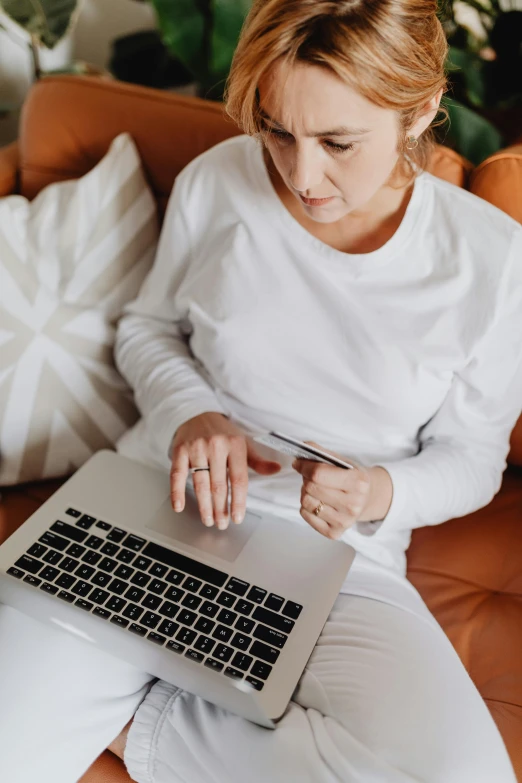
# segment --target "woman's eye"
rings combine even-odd
[[[353,150],[355,144],[351,143],[344,145],[335,143],[331,141],[325,140],[325,145],[334,151],[343,152]],[[263,130],[279,138],[284,139],[292,138],[288,132],[280,130],[263,125]]]

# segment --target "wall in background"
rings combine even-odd
[[[155,27],[155,16],[151,6],[126,0],[85,0],[74,34],[74,54],[77,59],[86,61],[98,67],[106,67],[112,40],[122,35],[141,29],[150,29]],[[28,50],[10,35],[0,30],[0,102],[21,104],[31,83],[31,62]],[[17,138],[18,130],[19,112],[15,112],[0,121],[0,147]]]

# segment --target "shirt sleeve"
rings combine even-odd
[[[212,388],[198,368],[198,363],[191,353],[186,332],[182,332],[181,325],[188,315],[180,308],[177,294],[191,262],[191,247],[189,233],[183,210],[183,178],[181,173],[176,179],[169,201],[154,263],[143,283],[137,298],[126,306],[118,325],[115,342],[115,362],[120,372],[134,391],[135,402],[142,416],[153,446],[158,449],[158,453],[170,456],[171,441],[177,429],[187,420],[202,413],[215,411],[226,415]]]
[[[419,432],[420,451],[416,456],[404,460],[377,463],[389,472],[393,485],[392,503],[384,520],[364,525],[364,534],[385,535],[393,529],[407,529],[436,524],[468,514],[488,504],[500,488],[509,448],[510,435],[522,408],[522,231],[516,231],[494,318],[490,326],[479,341],[465,367],[454,376],[449,392],[440,408]]]

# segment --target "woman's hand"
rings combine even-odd
[[[339,539],[363,514],[369,502],[372,485],[372,470],[359,466],[351,470],[303,459],[295,459],[292,467],[303,476],[300,515],[318,532],[331,539]],[[320,448],[324,448],[315,443],[307,441],[308,444]],[[319,514],[313,513],[319,506]],[[327,452],[342,459],[342,455],[337,455]]]
[[[215,519],[218,529],[226,529],[229,522],[228,500],[229,480],[231,491],[231,513],[234,523],[240,523],[245,516],[248,481],[248,466],[260,474],[267,475],[276,473],[282,468],[279,463],[262,458],[246,435],[222,414],[215,412],[207,412],[192,418],[178,428],[173,441],[171,474],[170,474],[172,507],[177,511],[183,510],[185,503],[185,491],[186,481],[191,467],[210,467],[210,471],[202,470],[192,474],[193,483],[202,521],[206,526],[212,526]]]

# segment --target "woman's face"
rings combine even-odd
[[[364,207],[387,182],[398,161],[398,140],[399,126],[397,113],[377,106],[352,89],[331,73],[319,67],[299,63],[293,69],[277,64],[259,85],[260,106],[265,128],[270,128],[272,133],[262,135],[273,162],[289,191],[293,194],[307,216],[320,223],[331,223]],[[308,205],[301,200],[301,195],[308,198],[332,198],[321,205]],[[272,96],[277,96],[278,111]],[[338,130],[335,134],[327,131]]]

